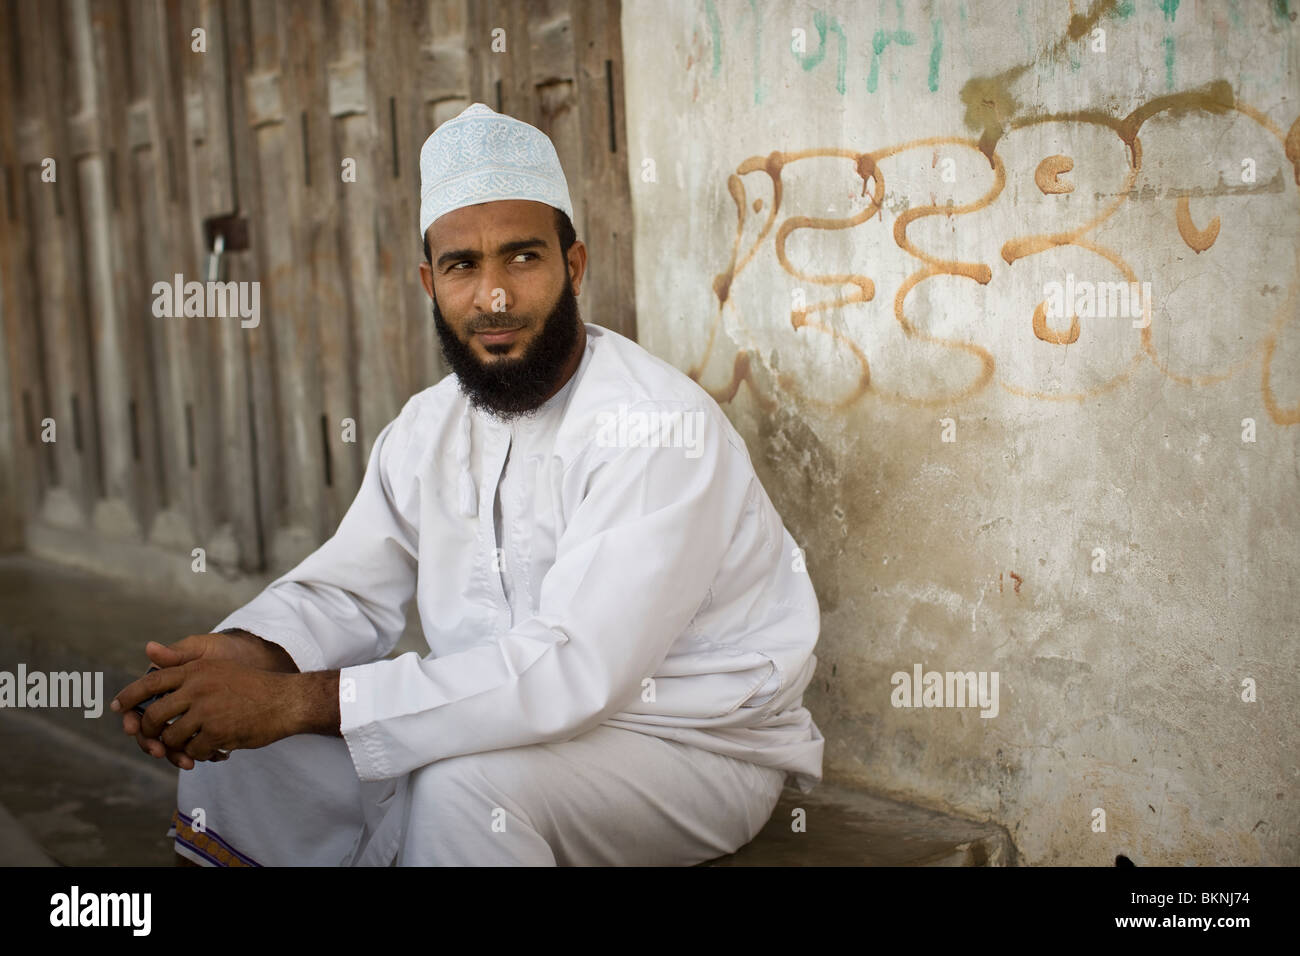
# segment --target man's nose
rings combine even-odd
[[[480,280],[475,291],[474,306],[478,312],[497,313],[507,312],[513,307],[513,297],[505,270],[498,265],[484,263],[480,273]]]

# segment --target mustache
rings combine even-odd
[[[506,313],[497,313],[499,314],[477,316],[469,321],[467,330],[470,334],[488,331],[507,331],[522,328],[528,324]]]

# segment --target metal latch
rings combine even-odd
[[[222,273],[223,257],[226,252],[246,251],[248,247],[248,220],[235,213],[211,217],[204,220],[205,241],[209,251],[206,261],[206,280],[210,282],[222,281],[223,277]]]

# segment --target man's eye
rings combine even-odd
[[[520,256],[530,256],[537,259],[537,253],[529,251],[524,251],[517,254],[516,259]]]

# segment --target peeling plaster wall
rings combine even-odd
[[[1300,864],[1297,697],[1300,561],[1300,194],[1296,3],[889,2],[802,4],[625,0],[626,102],[634,214],[640,341],[708,387],[743,434],[764,484],[805,554],[824,611],[818,672],[805,700],[827,739],[827,776],[1007,826],[1027,863],[1110,865],[1120,853],[1140,864]],[[999,710],[893,707],[891,674],[924,670],[998,672]],[[1084,314],[1077,322],[1036,312],[1052,282],[1150,282],[1150,316]]]

